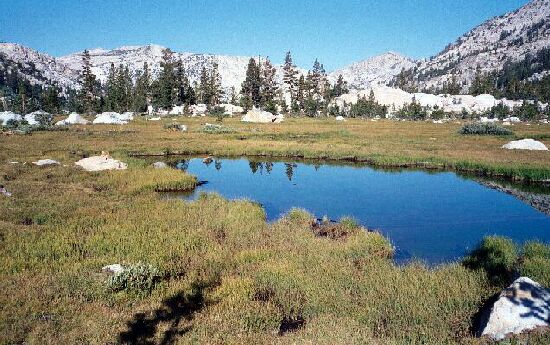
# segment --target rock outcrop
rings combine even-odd
[[[49,159],[44,159],[40,160],[33,162],[34,165],[41,166],[55,165],[59,165],[59,162],[55,160]]]
[[[19,114],[14,113],[10,111],[3,111],[5,112],[0,112],[0,125],[6,126],[5,125],[11,120],[16,121],[20,121],[23,119],[21,115]]]
[[[118,170],[122,170],[127,169],[127,164],[120,161],[114,159],[108,155],[103,155],[99,156],[94,156],[82,159],[74,164],[81,167],[85,170],[88,171]]]
[[[540,327],[546,327],[550,326],[550,290],[542,287],[541,285],[526,277],[521,277],[512,283],[508,288],[501,292],[498,298],[490,310],[489,314],[483,316],[481,334],[495,340],[501,340],[511,334],[517,334]]]
[[[73,112],[65,119],[57,122],[56,125],[62,126],[65,125],[84,125],[89,124],[90,121],[87,120],[80,115],[76,113]]]
[[[529,150],[547,151],[548,149],[543,143],[532,139],[524,139],[522,140],[512,141],[502,146],[502,148],[506,149]]]
[[[284,117],[281,115],[275,115],[269,112],[265,111],[255,108],[253,108],[247,112],[247,114],[242,117],[241,121],[245,122],[256,123],[279,123],[283,121]]]

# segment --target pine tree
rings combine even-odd
[[[265,110],[273,113],[277,113],[276,98],[278,87],[276,76],[276,69],[267,57],[261,72],[262,76],[261,81],[261,104]]]
[[[204,104],[209,104],[210,100],[209,74],[205,66],[203,66],[201,70],[201,72],[198,87],[198,91],[197,93],[199,101]]]
[[[117,97],[116,81],[117,71],[114,63],[111,63],[106,83],[105,88],[105,111],[113,111],[116,109],[118,96]]]
[[[261,74],[261,68],[260,63],[257,64],[254,58],[250,58],[247,68],[245,81],[242,83],[241,92],[242,97],[241,102],[242,106],[247,110],[254,106],[260,106],[261,102],[261,89],[262,85]]]
[[[136,112],[146,112],[150,101],[151,83],[151,78],[147,62],[144,61],[143,72],[139,73],[136,79],[136,83],[134,90],[133,103],[132,110]]]
[[[298,72],[295,65],[294,65],[290,50],[286,54],[283,69],[283,83],[285,87],[286,92],[290,94],[291,108],[294,110],[298,108],[297,104],[298,80]]]
[[[160,65],[162,69],[156,83],[155,102],[157,106],[166,109],[171,109],[174,103],[176,96],[176,81],[174,69],[173,54],[169,48],[163,50],[163,56]]]
[[[347,84],[342,75],[339,75],[335,85],[333,89],[332,96],[334,97],[338,97],[344,94],[349,92],[349,90]]]
[[[191,86],[184,67],[183,63],[180,59],[176,64],[176,85],[177,89],[176,102],[177,105],[189,105],[195,103],[195,94],[193,89]]]
[[[80,93],[80,103],[84,113],[91,113],[96,110],[96,100],[98,96],[96,81],[96,76],[92,73],[91,68],[91,58],[88,50],[85,50],[82,57],[82,64],[83,66],[80,77],[80,84],[81,88]]]
[[[52,113],[57,113],[61,111],[61,100],[59,96],[61,90],[55,86],[53,86],[43,89],[41,96],[42,109],[47,112]]]
[[[218,63],[214,62],[211,67],[209,79],[209,92],[210,94],[209,105],[217,105],[221,103],[223,97],[223,93],[221,76],[219,72]]]

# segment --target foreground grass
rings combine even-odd
[[[130,151],[184,148],[246,153],[248,140],[228,139],[224,148],[222,144],[225,135],[207,135],[199,132],[198,120],[193,120],[197,130],[190,133],[174,133],[140,122],[128,127],[91,127],[81,131],[73,129],[59,137],[37,132],[31,136],[1,138],[3,161],[28,161],[45,157],[57,159],[66,165],[39,168],[28,164],[0,163],[0,180],[14,195],[0,198],[0,343],[42,344],[47,343],[197,343],[444,344],[479,344],[485,341],[471,337],[472,321],[481,303],[501,288],[492,284],[483,270],[470,270],[459,264],[428,268],[416,263],[397,268],[391,261],[391,246],[380,234],[363,231],[346,220],[334,236],[317,236],[311,228],[311,216],[297,209],[275,223],[266,223],[264,211],[257,204],[247,201],[228,201],[216,196],[205,196],[194,202],[162,199],[155,190],[192,188],[196,180],[178,171],[150,169],[143,161],[127,157]],[[287,127],[262,127],[256,142],[275,153],[315,146],[330,145],[361,149],[349,136],[366,139],[354,131],[341,137],[325,130],[336,125],[322,122],[316,130],[320,138],[309,144],[297,143],[292,139],[283,144],[293,131],[300,132],[298,120]],[[109,277],[101,268],[113,263],[154,267],[154,288],[150,291],[129,290],[113,291],[106,283]],[[106,150],[129,163],[129,170],[88,174],[73,167],[74,160],[99,150]],[[539,260],[546,249],[532,246],[525,249],[527,259]],[[548,343],[548,336],[534,333],[523,338],[533,344]],[[546,165],[546,156],[534,156],[536,164]],[[368,124],[358,122],[363,131]],[[267,140],[264,135],[282,139]]]

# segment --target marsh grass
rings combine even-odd
[[[175,151],[223,153],[229,155],[254,154],[341,157],[361,157],[389,163],[422,162],[439,163],[460,161],[471,153],[471,159],[482,166],[522,166],[547,172],[548,157],[539,153],[506,156],[492,147],[500,144],[496,138],[462,138],[456,134],[456,126],[416,124],[374,123],[351,120],[345,124],[352,138],[339,137],[334,122],[293,119],[278,126],[243,125],[232,119],[225,120],[241,134],[266,133],[250,140],[237,140],[234,134],[209,135],[202,133],[200,120],[190,118],[188,134],[164,130],[162,125],[137,121],[127,127],[105,126],[77,126],[64,133],[39,132],[29,136],[0,137],[0,180],[14,195],[0,198],[0,343],[92,343],[244,343],[267,344],[305,343],[334,344],[479,344],[485,342],[470,336],[471,321],[482,302],[497,291],[483,270],[471,270],[457,263],[431,268],[415,263],[400,267],[391,263],[392,247],[380,233],[359,231],[354,222],[344,219],[337,224],[348,233],[337,239],[315,235],[311,228],[312,214],[295,209],[274,223],[267,223],[263,208],[247,200],[228,201],[214,194],[206,194],[191,202],[163,199],[155,190],[170,188],[191,188],[196,182],[194,178],[174,169],[152,169],[147,162],[130,157],[130,153]],[[100,268],[113,262],[128,266],[140,263],[157,268],[161,276],[144,295],[123,289],[115,293],[105,288],[106,275]],[[72,164],[84,155],[98,154],[102,149],[129,164],[128,170],[88,174]],[[309,135],[310,144],[302,144],[291,138],[266,136],[285,132],[322,134],[320,141]],[[545,251],[532,245],[524,256],[532,262],[531,273],[542,266],[534,260],[546,260]],[[6,161],[28,162],[39,158],[58,159],[62,165],[41,168],[28,164],[10,164]],[[545,335],[537,334],[522,337],[531,344],[544,344]],[[547,130],[542,127],[520,129],[524,133]]]

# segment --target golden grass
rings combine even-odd
[[[482,272],[471,271],[456,263],[431,269],[417,263],[398,268],[389,260],[392,250],[386,239],[376,233],[352,230],[343,238],[317,237],[310,227],[311,216],[296,209],[275,223],[266,223],[263,208],[249,201],[228,201],[211,194],[193,202],[162,199],[154,190],[193,187],[196,179],[175,170],[154,170],[143,161],[128,156],[133,152],[160,152],[167,150],[238,155],[247,153],[284,155],[376,157],[381,162],[471,159],[473,163],[548,169],[547,153],[518,153],[497,149],[507,139],[461,137],[456,132],[458,125],[349,121],[342,125],[326,120],[292,119],[279,126],[243,125],[232,119],[226,123],[239,131],[232,135],[211,135],[200,132],[201,119],[184,119],[191,132],[181,133],[164,130],[162,124],[140,121],[125,127],[103,126],[78,127],[62,133],[48,132],[22,136],[0,137],[0,180],[14,195],[0,198],[0,343],[163,343],[215,343],[398,344],[484,344],[470,335],[471,320],[483,300],[495,292]],[[157,267],[163,276],[150,295],[137,295],[124,291],[115,293],[107,289],[101,267],[110,263],[135,264],[140,262]],[[86,154],[99,153],[102,149],[129,163],[129,170],[88,174],[72,164]],[[59,159],[63,165],[40,168],[29,164],[11,164],[6,161],[29,162],[38,158]],[[516,134],[544,134],[548,126],[516,126]],[[549,339],[544,335],[526,336],[532,344],[543,344]],[[295,330],[281,333],[281,325],[297,325]]]

